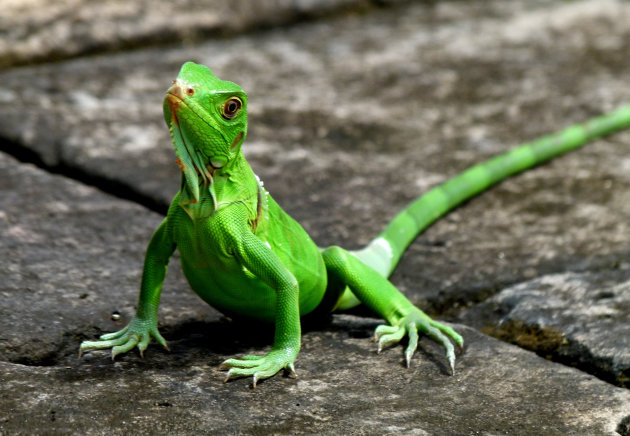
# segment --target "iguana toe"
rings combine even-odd
[[[273,350],[263,356],[253,356],[251,355],[245,356],[241,359],[227,359],[220,365],[219,369],[224,370],[228,370],[224,383],[234,378],[252,376],[253,378],[253,386],[255,387],[259,381],[273,376],[283,369],[289,372],[291,377],[297,378],[293,362],[295,358],[292,354],[277,350]]]
[[[409,337],[408,345],[405,351],[405,359],[407,368],[409,368],[411,359],[415,352],[417,348],[419,338],[416,325],[413,323],[409,323],[407,326],[408,337]]]
[[[391,345],[398,343],[405,336],[406,330],[403,326],[393,327],[391,330],[387,329],[388,333],[385,333],[379,336],[377,354],[379,354],[385,348]],[[385,331],[385,329],[381,329],[381,332]]]
[[[129,351],[137,345],[138,345],[140,341],[140,337],[136,334],[132,334],[127,337],[125,342],[112,348],[111,356],[113,361],[118,354],[125,353]]]

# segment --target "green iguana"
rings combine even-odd
[[[189,62],[183,65],[177,78],[167,92],[164,104],[165,120],[170,130],[178,163],[182,173],[180,189],[170,206],[166,217],[151,238],[146,254],[136,315],[124,329],[81,344],[79,351],[112,348],[112,358],[137,346],[142,355],[152,337],[168,350],[167,343],[158,331],[158,305],[168,262],[175,249],[179,250],[183,270],[191,287],[202,299],[228,316],[242,316],[275,323],[273,347],[267,354],[226,360],[221,367],[229,370],[225,381],[235,377],[252,376],[254,385],[284,369],[295,377],[294,363],[300,349],[301,335],[300,317],[317,311],[322,313],[345,309],[363,303],[387,321],[375,330],[379,350],[408,337],[405,355],[407,366],[416,349],[420,332],[438,342],[444,349],[452,372],[455,364],[454,343],[462,350],[464,340],[453,328],[433,320],[408,300],[387,279],[408,245],[423,230],[445,213],[464,201],[506,178],[575,148],[590,140],[630,125],[630,106],[520,147],[474,166],[415,200],[397,215],[380,234],[361,251],[347,251],[337,246],[319,248],[302,227],[280,208],[251,169],[241,150],[247,131],[247,95],[237,84],[219,79],[206,67]]]

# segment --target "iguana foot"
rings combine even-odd
[[[458,346],[461,353],[463,349],[464,342],[462,337],[455,330],[450,327],[433,320],[418,308],[413,307],[413,310],[408,314],[404,316],[394,325],[381,325],[376,328],[375,333],[375,339],[378,343],[378,354],[386,347],[398,343],[406,334],[409,338],[407,347],[405,351],[405,358],[407,367],[409,367],[411,359],[417,348],[418,342],[418,330],[443,346],[445,350],[452,374],[454,374],[455,366],[455,354],[453,345],[449,339],[450,337]]]
[[[291,377],[298,378],[294,366],[295,356],[291,352],[284,350],[273,350],[263,356],[257,356],[251,355],[245,356],[241,359],[230,359],[226,360],[220,365],[219,369],[228,371],[224,382],[237,377],[253,376],[253,387],[256,387],[258,381],[269,378],[283,369],[289,372]]]
[[[112,348],[112,360],[119,354],[125,353],[137,346],[142,357],[150,341],[151,337],[155,338],[166,350],[170,351],[164,338],[162,337],[157,328],[157,321],[140,319],[136,315],[126,327],[119,331],[100,336],[98,341],[85,341],[80,344],[79,358],[85,351]]]

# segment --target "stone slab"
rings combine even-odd
[[[183,62],[190,59],[210,65],[220,76],[241,83],[250,94],[251,127],[245,153],[273,196],[323,245],[339,244],[354,248],[366,243],[409,200],[468,166],[512,146],[614,108],[629,101],[630,4],[624,1],[586,1],[568,3],[516,1],[412,3],[367,14],[351,14],[288,28],[266,30],[229,39],[212,40],[189,47],[149,48],[118,55],[86,57],[74,61],[13,70],[0,74],[0,136],[4,138],[3,149],[17,155],[32,153],[43,166],[82,178],[122,196],[134,196],[163,211],[179,184],[178,171],[161,114],[161,96]],[[623,132],[507,182],[443,219],[413,244],[393,279],[414,301],[434,314],[485,300],[506,285],[556,271],[604,269],[627,258],[630,241],[629,156],[630,133]]]
[[[78,344],[82,339],[93,338],[100,332],[117,330],[126,325],[135,310],[145,249],[152,232],[160,224],[161,216],[140,206],[114,198],[97,190],[59,176],[54,176],[0,153],[0,281],[0,360],[30,365],[52,365],[63,355],[76,355]],[[178,261],[174,261],[163,294],[164,305],[159,319],[166,325],[171,325],[175,317],[180,322],[184,319],[202,320],[216,313],[190,292],[178,268]]]
[[[248,379],[222,384],[223,375],[216,368],[220,360],[214,342],[218,335],[234,339],[210,322],[194,342],[182,343],[169,354],[152,347],[143,361],[132,353],[113,363],[105,356],[93,356],[89,359],[49,367],[27,366],[0,362],[1,385],[0,431],[7,434],[78,433],[87,435],[110,434],[264,434],[403,434],[418,435],[441,434],[540,434],[550,435],[619,434],[630,412],[630,391],[613,386],[573,369],[547,361],[521,349],[484,336],[466,327],[459,327],[468,343],[467,350],[458,362],[456,376],[448,376],[439,350],[422,340],[422,349],[410,369],[403,368],[400,347],[377,355],[367,337],[377,322],[346,315],[337,317],[330,327],[305,333],[303,350],[298,361],[299,378],[295,380],[277,376],[252,389]],[[247,344],[238,352],[249,352],[252,344]]]
[[[472,310],[462,318],[486,333],[536,352],[541,355],[582,369],[612,383],[626,387],[630,386],[630,266],[626,264],[606,272],[592,273],[567,273],[545,276],[507,288]]]
[[[250,91],[252,124],[246,153],[272,193],[324,245],[338,242],[355,247],[368,241],[399,208],[416,195],[472,163],[511,146],[629,102],[629,3],[609,0],[572,2],[442,2],[432,5],[414,4],[363,15],[351,14],[328,20],[170,49],[156,48],[7,71],[0,75],[0,148],[55,172],[63,172],[129,199],[129,191],[163,208],[178,185],[177,170],[160,112],[162,93],[183,61],[191,59],[210,65],[220,76],[238,81]],[[322,409],[290,410],[293,397],[281,397],[285,408],[272,409],[267,398],[247,406],[258,420],[221,428],[208,417],[208,404],[214,405],[222,422],[235,422],[244,397],[226,397],[223,410],[216,389],[242,388],[249,395],[247,380],[223,385],[214,367],[224,358],[265,348],[269,332],[250,337],[247,328],[233,328],[191,294],[175,267],[164,295],[160,321],[173,354],[150,347],[151,364],[130,355],[112,365],[104,353],[94,353],[78,363],[74,357],[79,340],[121,327],[133,312],[144,247],[160,215],[2,157],[0,224],[1,280],[0,349],[8,399],[0,429],[12,434],[28,423],[59,433],[76,424],[96,434],[134,422],[145,432],[201,430],[251,433],[296,432],[314,428],[328,433],[349,422],[362,432],[448,432],[446,417],[461,433],[533,430],[543,421],[549,434],[628,433],[627,391],[464,330],[470,346],[458,364],[458,374],[466,374],[466,358],[484,380],[470,379],[481,391],[449,403],[444,396],[425,412],[417,407],[428,395],[442,364],[439,352],[421,354],[419,381],[391,383],[392,366],[401,370],[399,349],[377,358],[365,342],[376,322],[347,316],[305,336],[298,387],[342,366],[355,378],[339,379],[322,389]],[[548,355],[568,363],[581,362],[591,354],[614,369],[612,382],[626,384],[627,344],[592,328],[608,325],[606,332],[626,332],[628,309],[623,295],[627,281],[619,271],[630,261],[628,132],[616,135],[503,184],[446,217],[413,244],[393,280],[415,302],[433,313],[449,313],[484,300],[509,285],[550,273],[572,270],[511,288],[508,322],[535,318],[540,311],[563,330],[571,346]],[[582,295],[587,283],[599,286],[613,299],[588,296],[594,310],[612,311],[604,300],[623,302],[608,319],[593,318],[570,292]],[[378,380],[359,395],[358,408],[348,407],[356,381],[354,365]],[[406,399],[392,396],[392,408],[370,409],[387,388],[411,397],[415,407],[397,415]],[[295,382],[277,377],[265,383],[270,398]],[[493,352],[511,356],[504,372],[487,354]],[[197,368],[184,388],[179,383],[183,368]],[[98,378],[108,371],[123,380],[118,385]],[[169,410],[166,421],[151,414],[150,408]],[[459,405],[467,412],[460,417],[443,412]],[[577,365],[601,376],[605,366]],[[409,417],[413,423],[396,427],[398,416]],[[313,362],[327,353],[341,361]],[[530,399],[522,411],[514,398]],[[81,409],[84,398],[102,398]],[[479,405],[498,413],[492,420]],[[141,405],[135,416],[129,398]],[[585,402],[570,395],[575,386]],[[121,321],[112,321],[112,312],[121,312]],[[183,395],[159,402],[174,391]],[[536,372],[538,363],[554,370]],[[362,358],[350,359],[358,346]],[[541,388],[528,397],[529,385]],[[72,407],[62,407],[70,396]]]
[[[488,338],[465,326],[456,326],[466,339],[466,352],[458,357],[456,377],[450,376],[441,350],[436,344],[424,339],[410,369],[404,368],[401,347],[395,347],[377,356],[370,338],[379,320],[336,314],[331,321],[305,326],[297,381],[278,376],[264,382],[253,391],[248,380],[237,380],[224,385],[217,365],[227,357],[266,351],[273,335],[272,329],[225,321],[188,291],[175,265],[171,266],[160,309],[160,326],[173,351],[169,353],[152,344],[143,360],[133,351],[112,362],[107,351],[91,352],[79,360],[76,351],[81,339],[122,327],[133,312],[143,247],[149,235],[147,227],[157,226],[160,216],[141,207],[111,197],[91,188],[0,155],[2,258],[7,259],[0,268],[0,397],[0,434],[118,434],[125,433],[158,434],[223,433],[254,434],[432,434],[445,432],[461,434],[502,432],[560,434],[612,434],[629,420],[630,392],[563,365],[552,363],[522,349]],[[122,315],[118,322],[111,319],[115,310]]]

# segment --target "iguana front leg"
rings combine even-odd
[[[96,341],[83,341],[80,346],[80,355],[87,350],[112,348],[112,360],[117,355],[127,352],[137,346],[142,356],[152,337],[168,350],[167,343],[158,331],[157,324],[157,319],[161,290],[169,260],[176,246],[167,235],[167,220],[165,219],[154,233],[147,249],[144,265],[138,305],[135,315],[127,326],[120,331],[103,335]]]
[[[454,372],[455,354],[450,338],[461,348],[463,348],[463,338],[450,327],[435,321],[415,306],[384,277],[375,270],[344,249],[334,246],[323,250],[323,256],[330,279],[349,287],[353,294],[364,304],[388,321],[390,325],[380,325],[375,332],[379,352],[386,346],[397,343],[407,335],[409,340],[405,353],[406,362],[409,367],[411,358],[416,351],[419,331],[444,346],[452,373]]]
[[[271,249],[267,246],[252,233],[248,229],[237,243],[235,255],[240,264],[276,291],[275,318],[275,332],[273,345],[271,351],[263,356],[246,356],[241,359],[229,359],[223,362],[220,369],[229,369],[225,381],[235,377],[252,376],[254,388],[258,381],[272,376],[283,369],[289,371],[291,375],[295,377],[294,362],[299,352],[301,331],[299,309],[299,292],[298,281]]]

